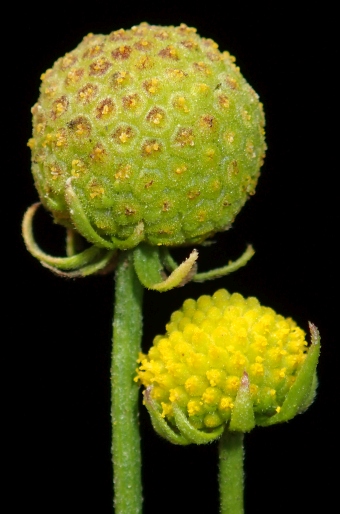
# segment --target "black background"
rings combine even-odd
[[[249,264],[231,276],[203,284],[191,284],[167,293],[145,292],[143,349],[148,349],[155,334],[162,333],[171,312],[180,306],[184,298],[210,294],[220,287],[254,296],[283,315],[293,317],[306,332],[308,319],[319,327],[323,341],[319,370],[318,396],[308,411],[285,425],[256,429],[246,436],[246,509],[248,513],[319,512],[330,511],[336,496],[332,467],[338,450],[338,342],[337,338],[338,232],[337,176],[339,172],[336,144],[332,137],[337,92],[332,64],[331,22],[334,15],[325,4],[307,9],[281,2],[231,3],[223,5],[213,1],[201,5],[178,2],[123,3],[94,0],[88,3],[76,1],[7,7],[4,23],[11,25],[2,48],[4,66],[2,108],[5,137],[2,142],[3,268],[5,315],[3,319],[4,348],[10,350],[4,361],[5,399],[10,405],[4,422],[9,429],[7,475],[15,489],[8,512],[19,512],[23,507],[37,514],[53,512],[86,512],[104,514],[112,512],[112,475],[110,455],[110,346],[114,283],[112,275],[69,280],[54,276],[26,251],[19,230],[24,210],[37,199],[30,171],[30,152],[26,145],[31,133],[31,106],[37,101],[40,76],[58,58],[74,48],[88,32],[105,33],[144,22],[164,25],[185,23],[196,27],[200,36],[209,37],[235,56],[243,74],[260,96],[265,108],[268,151],[256,195],[250,199],[228,232],[216,236],[216,244],[200,251],[199,270],[204,271],[238,257],[250,242],[257,252]],[[174,447],[154,434],[144,407],[141,412],[145,514],[218,513],[217,445]],[[46,251],[62,253],[63,231],[52,224],[48,215],[38,215],[37,238]],[[187,250],[176,250],[178,260],[189,254]]]

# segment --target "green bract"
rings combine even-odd
[[[229,226],[249,195],[254,193],[265,151],[263,110],[257,95],[245,80],[228,52],[219,52],[217,43],[197,36],[196,30],[183,24],[178,27],[159,27],[144,23],[129,30],[119,30],[105,36],[88,34],[77,48],[58,60],[50,70],[43,74],[39,100],[33,108],[33,137],[28,144],[32,150],[32,169],[41,202],[53,214],[54,220],[68,228],[72,228],[98,247],[127,249],[144,242],[153,245],[175,246],[198,243]]]

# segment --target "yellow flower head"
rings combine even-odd
[[[229,429],[247,431],[256,424],[263,425],[286,420],[288,392],[299,390],[300,396],[294,414],[307,408],[314,395],[316,385],[315,366],[301,386],[299,377],[306,366],[307,356],[311,353],[305,338],[305,334],[292,319],[277,314],[270,308],[261,306],[255,297],[245,299],[239,293],[230,294],[221,288],[212,296],[202,296],[197,300],[187,299],[180,310],[173,313],[166,327],[166,335],[156,337],[148,355],[140,355],[140,366],[138,370],[138,379],[147,388],[148,394],[144,397],[148,409],[152,405],[160,423],[178,427],[178,412],[195,431],[211,432],[229,423]],[[246,412],[240,415],[242,409]],[[304,395],[300,390],[302,386]]]

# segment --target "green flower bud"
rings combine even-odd
[[[305,334],[292,319],[277,314],[270,308],[261,306],[257,299],[252,297],[245,299],[239,293],[230,294],[224,289],[217,291],[212,297],[202,296],[196,301],[187,299],[180,310],[173,313],[165,336],[157,336],[148,354],[140,356],[140,365],[137,378],[147,389],[145,401],[158,431],[167,438],[166,430],[170,427],[177,427],[184,437],[184,441],[173,441],[184,445],[187,438],[191,442],[206,442],[220,435],[226,424],[230,430],[247,432],[257,424],[263,426],[287,420],[306,409],[313,400],[316,387],[316,367],[319,349],[317,329],[311,325],[313,343],[309,348],[305,338]]]
[[[129,30],[119,30],[107,35],[89,35],[72,51],[61,58],[43,74],[39,100],[33,108],[33,136],[29,143],[32,153],[32,171],[42,204],[53,214],[54,220],[68,228],[74,228],[93,243],[108,248],[116,246],[123,249],[137,245],[141,241],[154,245],[174,246],[197,243],[230,225],[248,197],[254,193],[265,151],[263,110],[257,95],[245,80],[228,52],[219,52],[217,44],[196,34],[196,30],[183,25],[176,27],[159,27],[144,23]]]

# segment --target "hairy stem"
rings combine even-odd
[[[244,455],[243,448],[243,442],[244,434],[241,432],[232,432],[225,428],[219,443],[219,478],[220,500],[220,514],[244,514],[243,501],[243,490],[244,486],[243,465],[243,459]]]
[[[138,387],[134,379],[136,373],[138,353],[140,349],[142,332],[142,310],[143,288],[135,273],[130,252],[122,252],[119,261],[116,271],[115,300],[113,328],[113,342],[111,375],[112,399],[112,449],[114,476],[114,500],[115,514],[141,514],[142,508],[141,464],[140,440],[138,422]]]

